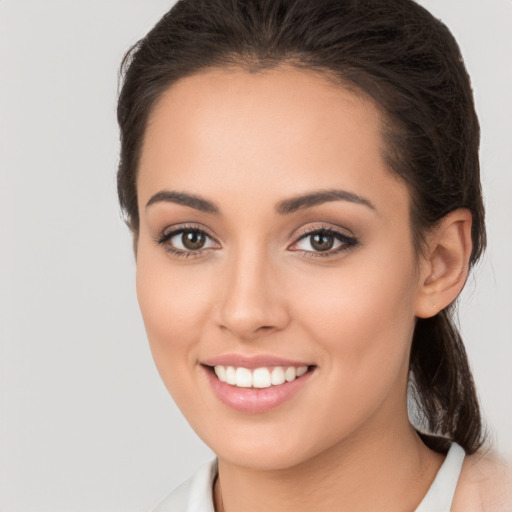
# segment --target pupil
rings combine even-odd
[[[320,251],[324,251],[328,250],[332,248],[334,244],[334,239],[332,235],[324,234],[317,234],[312,237],[312,245],[316,250]]]
[[[196,231],[189,231],[182,234],[182,243],[187,249],[194,250],[200,249],[205,243],[205,239],[204,234]]]

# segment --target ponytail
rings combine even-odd
[[[445,452],[449,444],[449,440],[457,442],[469,454],[476,452],[482,445],[485,439],[477,395],[466,352],[460,334],[453,322],[450,309],[440,312],[432,318],[418,319],[413,338],[410,363],[412,397],[415,401],[420,415],[419,436],[434,451]],[[421,429],[426,430],[433,435],[422,433]]]

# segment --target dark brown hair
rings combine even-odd
[[[118,105],[118,119],[121,131],[121,147],[118,181],[119,200],[127,222],[136,240],[139,223],[136,183],[137,169],[148,117],[163,92],[179,79],[214,67],[237,66],[252,72],[285,64],[322,72],[342,85],[349,86],[373,98],[384,114],[385,157],[390,170],[407,184],[411,195],[411,219],[414,246],[421,253],[424,235],[449,212],[459,208],[468,208],[472,215],[472,242],[471,267],[478,260],[485,246],[484,212],[479,175],[479,125],[475,112],[470,82],[457,44],[447,27],[412,0],[180,0],[126,55],[121,68],[123,82]],[[481,446],[484,437],[476,392],[462,340],[453,321],[453,304],[432,318],[418,319],[413,337],[410,364],[412,395],[416,401],[421,435],[425,443],[440,452],[447,450],[447,438],[456,441],[470,454]]]

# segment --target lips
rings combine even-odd
[[[206,359],[201,361],[203,365],[214,367],[218,365],[238,367],[242,367],[250,369],[255,369],[261,367],[275,367],[279,366],[284,367],[294,367],[309,366],[313,364],[311,362],[289,359],[275,356],[262,354],[258,355],[226,354]]]
[[[316,369],[315,365],[302,361],[296,361],[268,356],[256,356],[229,355],[212,358],[204,361],[202,365],[211,388],[219,400],[225,405],[237,411],[247,413],[261,413],[277,407],[292,399],[309,381]]]

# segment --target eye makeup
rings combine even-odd
[[[306,257],[313,258],[334,256],[351,249],[360,244],[356,238],[334,228],[329,226],[321,226],[319,227],[308,227],[297,235],[299,238],[287,249],[293,251],[300,252]],[[309,240],[309,244],[314,250],[310,250],[298,248],[301,241],[306,241]]]
[[[166,228],[155,240],[167,252],[174,256],[186,258],[193,258],[201,256],[207,251],[221,248],[220,244],[203,228],[196,225],[182,225],[173,227],[173,229]],[[176,246],[181,245],[181,247]]]
[[[297,234],[293,243],[286,248],[290,251],[296,252],[308,258],[331,257],[347,251],[359,245],[359,241],[354,237],[347,234],[330,226],[323,226],[308,227]],[[205,256],[208,251],[221,249],[220,243],[203,228],[192,224],[187,224],[164,229],[155,239],[155,243],[163,247],[165,251],[177,257],[190,258]]]

